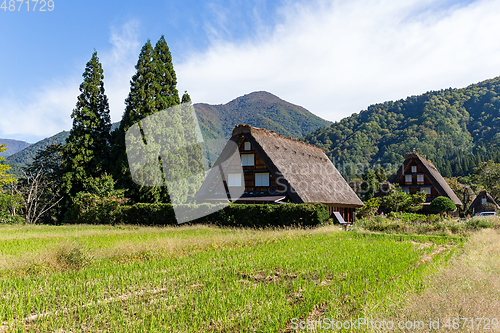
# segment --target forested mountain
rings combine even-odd
[[[6,151],[0,153],[0,156],[6,157],[16,153],[21,150],[29,146],[30,145],[28,142],[11,139],[0,139],[0,145],[1,145],[5,144],[7,149]]]
[[[200,103],[194,104],[195,108],[202,132],[209,138],[220,137],[228,139],[235,125],[242,123],[248,124],[255,127],[265,128],[269,130],[273,130],[284,136],[291,136],[297,138],[301,137],[321,127],[329,125],[331,122],[325,120],[313,114],[302,107],[287,102],[268,92],[261,91],[251,93],[237,98],[226,104],[220,105],[212,105]]]
[[[25,165],[30,163],[36,154],[39,150],[44,149],[48,146],[52,144],[65,144],[66,139],[69,135],[69,131],[62,131],[50,137],[37,142],[10,156],[6,158],[6,162],[12,166],[16,164],[21,165]]]
[[[320,129],[301,139],[325,149],[329,157],[339,163],[401,163],[406,153],[414,150],[433,162],[445,177],[468,175],[482,161],[492,159],[500,162],[500,76],[493,79],[474,84],[462,89],[450,89],[428,92],[419,96],[412,96],[405,99],[372,105],[365,110]]]

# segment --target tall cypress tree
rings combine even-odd
[[[142,48],[136,68],[136,73],[132,78],[130,91],[126,101],[126,108],[120,126],[114,134],[115,142],[116,169],[115,174],[119,180],[118,186],[127,189],[126,196],[138,202],[166,202],[170,201],[166,187],[139,186],[133,183],[131,176],[126,153],[125,138],[125,133],[137,122],[167,108],[177,105],[181,102],[176,87],[177,81],[170,52],[163,35],[153,48],[149,40]],[[158,121],[156,125],[150,121],[146,121],[148,128],[144,129],[141,121],[140,127],[143,134],[145,130],[155,133],[157,138],[161,138],[162,130],[168,127],[170,131],[168,135],[171,146],[173,141],[179,148],[183,142],[183,134],[181,124],[180,112],[178,108],[173,108],[167,120],[163,114],[162,122]],[[148,147],[152,153],[161,155],[161,162],[174,161],[176,157],[171,154],[164,155],[160,150],[171,150],[172,147],[165,147],[165,142],[147,141]],[[172,171],[179,179],[178,172]],[[170,179],[176,178],[171,175]]]
[[[84,190],[86,181],[90,177],[99,177],[108,170],[110,132],[111,125],[108,100],[105,94],[103,70],[95,50],[86,66],[83,76],[84,80],[80,86],[80,91],[75,108],[72,113],[73,125],[63,151],[63,191],[71,197],[77,193]]]
[[[169,107],[177,105],[180,103],[179,94],[176,87],[177,83],[176,75],[173,67],[171,54],[163,34],[156,44],[154,50],[155,74],[156,78],[155,87],[157,91],[157,103],[156,107],[158,111],[163,110]]]

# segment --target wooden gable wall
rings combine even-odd
[[[430,189],[430,193],[427,194],[427,198],[426,202],[431,202],[435,198],[442,195],[433,183],[426,169],[422,165],[420,161],[416,158],[411,158],[403,164],[404,171],[400,177],[398,182],[401,188],[405,191],[410,194],[415,194],[422,190]]]
[[[245,194],[256,195],[269,195],[276,194],[278,190],[285,191],[284,187],[279,184],[276,178],[269,169],[262,158],[247,139],[243,137],[243,140],[238,144],[240,156],[249,155],[253,155],[253,165],[242,165],[245,190]],[[268,185],[257,184],[259,175],[266,178],[265,174],[268,174]],[[250,150],[247,150],[248,146],[250,146]]]

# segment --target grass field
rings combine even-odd
[[[0,331],[67,332],[89,331],[130,332],[272,332],[293,331],[297,323],[324,319],[345,320],[372,315],[392,313],[404,317],[404,300],[428,289],[427,278],[441,270],[466,239],[461,237],[390,235],[341,231],[335,226],[310,229],[253,230],[192,226],[160,228],[97,226],[12,226],[0,226],[0,287],[2,291],[0,302]]]

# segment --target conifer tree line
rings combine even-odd
[[[194,183],[203,181],[202,146],[192,144],[197,138],[196,128],[190,96],[185,92],[181,98],[176,87],[177,80],[172,61],[172,57],[164,37],[162,35],[154,47],[149,40],[143,45],[135,67],[136,71],[130,82],[130,90],[125,102],[125,109],[119,127],[111,133],[111,122],[109,105],[105,90],[104,72],[95,49],[86,65],[75,107],[71,114],[73,124],[65,145],[53,145],[38,153],[33,162],[24,169],[26,179],[15,184],[16,188],[32,191],[34,186],[45,189],[37,198],[45,203],[45,209],[52,208],[51,214],[31,214],[38,217],[36,221],[26,221],[32,223],[62,221],[75,206],[85,204],[94,200],[111,199],[123,204],[144,203],[169,203],[171,199],[166,186],[143,186],[133,183],[127,158],[125,134],[134,124],[139,123],[142,131],[148,130],[159,133],[158,138],[169,136],[170,147],[163,147],[167,141],[161,142],[151,142],[149,146],[159,157],[159,167],[163,167],[162,171],[178,188],[176,200],[181,203],[193,196],[197,188]],[[147,122],[150,128],[143,128],[140,121],[155,114],[161,114],[161,120]],[[187,162],[188,168],[180,168],[173,162],[176,158]],[[182,179],[191,175],[197,175],[189,182]],[[33,209],[40,209],[38,203]]]

